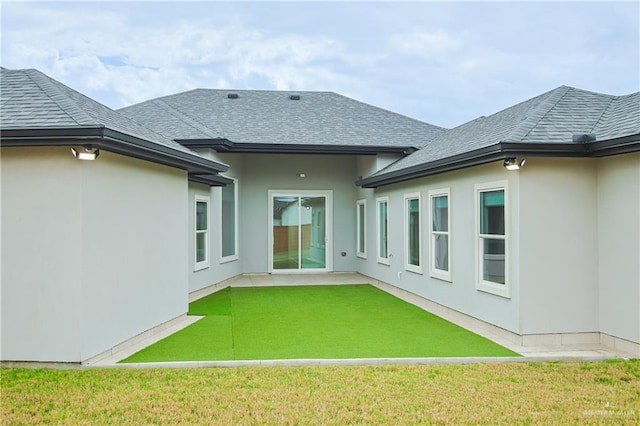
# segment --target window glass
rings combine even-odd
[[[358,256],[362,257],[366,257],[366,200],[359,200],[357,203],[357,252]]]
[[[483,191],[479,193],[480,228],[480,232],[482,259],[482,280],[500,284],[506,284],[505,274],[505,220],[504,197],[504,190],[492,190],[490,191]]]
[[[221,231],[222,245],[222,257],[226,257],[236,255],[237,228],[236,221],[236,183],[234,182],[222,187],[222,204],[221,221],[222,227]]]
[[[196,230],[206,230],[208,225],[207,224],[207,202],[203,201],[196,201]]]
[[[378,259],[384,261],[388,259],[388,202],[385,200],[378,200],[377,205],[378,203]]]
[[[445,272],[449,272],[449,237],[448,233],[449,229],[449,216],[448,195],[439,195],[431,197],[432,207],[432,263],[433,269]]]
[[[407,245],[408,258],[407,260],[409,265],[420,266],[420,200],[417,198],[407,199]]]
[[[504,190],[498,190],[494,191],[480,192],[480,213],[481,215],[480,222],[481,227],[480,234],[504,235]]]
[[[209,200],[205,197],[197,196],[195,203],[195,268],[198,270],[209,266]]]

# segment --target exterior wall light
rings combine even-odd
[[[83,148],[80,151],[72,147],[71,150],[74,156],[75,157],[80,160],[94,160],[98,157],[100,152],[98,148],[93,148],[89,145],[81,147]]]
[[[525,165],[526,161],[525,159],[521,159],[519,162],[516,158],[508,158],[504,160],[504,167],[508,170],[518,170]]]

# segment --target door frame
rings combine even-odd
[[[268,190],[268,245],[267,249],[268,257],[268,272],[274,274],[303,274],[308,273],[333,272],[333,190]],[[295,196],[302,197],[306,196],[317,197],[324,197],[326,202],[325,207],[325,268],[304,269],[300,268],[296,269],[273,269],[273,247],[274,243],[273,234],[273,201],[275,196]]]

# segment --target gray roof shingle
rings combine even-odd
[[[445,132],[430,141],[419,150],[371,176],[379,177],[392,172],[396,174],[405,169],[420,166],[505,142],[525,144],[570,144],[574,134],[595,134],[597,141],[607,140],[640,133],[640,92],[622,96],[615,96],[591,92],[565,86],[553,90],[513,106],[487,117],[481,117]]]
[[[445,130],[445,129],[329,92],[195,89],[191,91],[163,97],[120,109],[121,113],[143,124],[172,139],[226,139],[235,143],[299,145],[321,145],[422,147]],[[230,99],[228,94],[236,94],[238,98]],[[291,96],[299,96],[299,100],[292,100]]]
[[[169,148],[199,157],[197,153],[149,129],[96,101],[72,89],[34,69],[12,70],[1,68],[0,73],[0,128],[4,130],[13,129],[42,129],[59,128],[104,127]]]

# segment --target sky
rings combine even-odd
[[[562,85],[619,96],[640,90],[640,1],[613,2],[470,2],[363,2],[286,2],[212,1],[190,2],[149,1],[137,2],[40,2],[3,0],[1,4],[1,35],[0,66],[12,69],[35,68],[78,91],[114,109],[153,98],[198,88],[313,91],[331,91],[439,126],[451,128],[478,117],[491,114]]]

